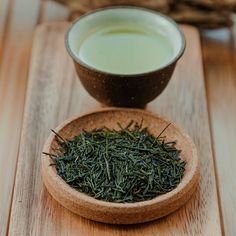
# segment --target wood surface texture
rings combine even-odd
[[[0,236],[7,234],[9,217],[11,208],[11,204],[18,153],[23,116],[26,91],[30,56],[31,45],[33,33],[35,28],[38,23],[46,21],[66,20],[69,12],[58,4],[45,1],[36,0],[32,1],[28,0],[0,0]]]
[[[8,230],[9,217],[11,210],[12,193],[14,186],[14,181],[20,138],[28,73],[32,33],[37,24],[42,22],[67,20],[68,15],[68,11],[59,5],[48,0],[0,0],[0,236],[5,235]],[[211,134],[213,142],[213,147],[217,172],[217,177],[224,225],[225,235],[236,236],[236,226],[235,222],[236,214],[236,193],[234,190],[236,185],[234,168],[236,151],[234,147],[236,138],[236,110],[236,88],[235,53],[236,29],[232,28],[231,30],[227,29],[220,30],[206,31],[202,34],[202,46],[205,75],[206,92],[210,116]],[[74,98],[80,96],[72,94],[73,97],[71,107],[82,104],[81,101],[76,102]],[[177,121],[178,116],[173,115],[171,111],[166,112],[161,103],[160,111],[161,109],[167,117],[171,113]],[[82,229],[81,235],[86,235],[86,228]],[[63,231],[58,235],[69,235],[68,232]],[[56,222],[58,228],[63,220],[63,214],[60,222]],[[174,107],[176,98],[174,98],[170,107]],[[79,107],[79,111],[84,111],[88,109]],[[155,235],[154,231],[149,231],[150,234]],[[75,227],[73,222],[70,227]],[[99,230],[94,230],[95,235]],[[69,223],[68,218],[65,222]]]
[[[30,52],[32,33],[37,22],[38,2],[40,1],[35,0],[34,2],[26,0],[16,0],[14,1],[1,1],[0,8],[0,235],[4,235],[7,231],[10,208],[11,204],[12,192],[14,185],[15,170],[17,161],[19,142],[21,130],[25,94],[26,90],[28,67]]]
[[[236,164],[236,151],[235,147],[236,141],[236,56],[236,42],[235,38],[236,34],[235,27],[230,30],[224,29],[212,32],[205,32],[202,45],[205,64],[205,73],[207,78],[206,83],[209,108],[213,141],[215,153],[217,175],[219,184],[219,190],[222,206],[222,212],[225,228],[225,235],[236,236],[236,194],[234,190],[236,189],[236,174],[235,170]]]
[[[20,147],[9,227],[9,235],[144,235],[221,235],[222,233],[217,194],[208,120],[201,54],[198,32],[193,28],[185,26],[184,30],[187,38],[187,48],[183,58],[178,65],[174,75],[168,87],[161,96],[148,105],[147,109],[165,116],[179,124],[193,139],[197,147],[200,160],[200,185],[194,197],[182,208],[169,216],[157,221],[148,224],[129,226],[121,226],[107,225],[90,221],[77,216],[60,206],[48,193],[43,185],[40,170],[40,158],[43,145],[51,129],[70,116],[82,113],[101,106],[87,94],[76,77],[72,63],[64,48],[64,33],[68,23],[41,25],[35,34],[29,74],[29,80]]]

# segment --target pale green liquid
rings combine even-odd
[[[115,26],[108,26],[98,30],[89,35],[79,46],[78,53],[79,58],[85,63],[94,68],[103,71],[118,74],[131,74],[142,73],[155,70],[161,67],[170,61],[173,56],[173,49],[168,39],[156,31],[137,25],[117,25]]]

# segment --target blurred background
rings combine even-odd
[[[236,152],[235,148],[236,138],[236,33],[234,22],[234,13],[236,9],[236,0],[131,0],[60,0],[56,1],[44,0],[0,0],[0,204],[0,236],[6,232],[12,196],[22,124],[28,72],[33,32],[37,25],[47,22],[72,20],[85,12],[101,7],[120,4],[137,5],[160,11],[170,16],[181,23],[190,24],[198,28],[200,32],[205,80],[205,85],[211,129],[213,149],[220,195],[220,201],[225,203],[222,212],[226,235],[236,235],[235,217],[236,203],[236,196],[226,183],[232,183],[231,186],[236,187],[234,166],[236,166]]]

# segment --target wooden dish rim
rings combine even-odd
[[[54,130],[58,132],[63,128],[68,125],[75,120],[79,119],[83,117],[88,116],[95,113],[100,113],[116,111],[122,111],[144,113],[155,118],[163,120],[166,122],[171,123],[171,127],[181,133],[181,134],[189,144],[192,152],[191,164],[191,168],[185,173],[183,178],[180,183],[176,188],[169,192],[158,196],[150,200],[143,201],[139,202],[129,203],[120,203],[108,202],[96,199],[84,193],[82,193],[71,187],[57,174],[55,168],[50,165],[52,162],[49,156],[42,155],[42,172],[46,170],[48,176],[58,187],[58,191],[63,191],[67,193],[67,197],[69,201],[76,199],[78,202],[83,203],[91,207],[104,209],[105,207],[107,212],[112,212],[115,210],[129,209],[130,210],[141,210],[142,208],[144,212],[146,207],[154,207],[158,204],[163,204],[168,201],[171,202],[178,198],[179,193],[183,192],[185,188],[187,193],[193,184],[195,187],[199,176],[199,162],[197,154],[197,150],[191,138],[180,128],[173,122],[171,122],[166,118],[152,112],[144,110],[131,108],[100,108],[83,114],[78,116],[75,116],[66,120],[56,127]],[[56,135],[52,133],[49,136],[43,148],[43,152],[49,152],[52,143]]]

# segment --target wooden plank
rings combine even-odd
[[[64,48],[64,33],[68,25],[64,23],[58,24],[43,25],[39,27],[35,36],[29,77],[29,81],[22,134],[13,202],[9,230],[9,235],[97,235],[175,235],[212,235],[216,236],[222,234],[212,156],[203,76],[198,32],[193,28],[185,26],[184,30],[187,37],[187,47],[186,52],[177,69],[168,87],[163,94],[149,105],[147,109],[167,116],[185,129],[192,137],[198,149],[201,169],[200,185],[194,197],[182,208],[176,212],[160,220],[145,224],[130,226],[118,226],[101,224],[84,219],[70,212],[59,205],[48,193],[43,185],[40,170],[40,157],[43,144],[50,132],[49,130],[70,116],[80,114],[100,105],[87,94],[76,77],[72,63]]]
[[[4,32],[6,29],[8,21],[8,16],[10,15],[9,13],[11,9],[9,5],[10,5],[10,1],[8,0],[1,0],[0,3],[0,58],[1,58],[3,47],[4,36]]]
[[[214,146],[219,185],[219,190],[221,198],[222,212],[225,229],[225,235],[233,236],[236,235],[236,226],[235,221],[236,213],[236,192],[233,190],[236,189],[235,171],[236,161],[235,157],[236,153],[235,147],[236,133],[236,83],[235,72],[236,59],[235,55],[236,51],[236,27],[231,30],[225,29],[206,32],[203,35],[203,51],[205,66],[206,83],[211,125]]]
[[[1,27],[1,52],[0,75],[0,203],[0,235],[4,235],[7,231],[14,182],[16,166],[22,122],[27,74],[31,39],[34,26],[35,26],[39,7],[38,2],[40,1],[18,0],[8,2],[11,4],[7,14],[2,14],[3,9],[0,9],[0,19],[7,24],[3,27]],[[7,3],[4,0],[2,6]]]
[[[68,20],[69,14],[70,14],[69,9],[62,5],[56,2],[54,2],[50,0],[45,0],[43,1],[42,2],[43,6],[43,10],[41,20],[40,18],[40,23],[46,22],[61,21],[65,21],[67,18]]]

